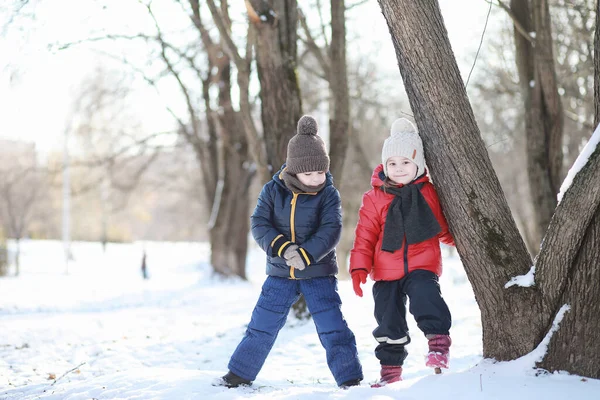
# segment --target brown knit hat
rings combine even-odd
[[[286,165],[288,172],[292,174],[314,171],[329,171],[330,160],[324,142],[317,133],[318,127],[316,120],[311,115],[305,115],[300,118],[297,127],[297,134],[290,139],[288,143]]]

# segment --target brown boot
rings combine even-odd
[[[371,386],[373,388],[379,388],[391,383],[397,382],[402,380],[401,376],[402,372],[402,367],[398,366],[382,365],[381,368],[381,377],[379,381]]]

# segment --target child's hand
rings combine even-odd
[[[288,266],[293,267],[299,270],[304,270],[305,264],[298,250],[299,246],[292,244],[284,251],[283,258],[285,259]]]
[[[360,286],[362,282],[362,284],[366,283],[367,273],[366,271],[362,270],[356,270],[351,273],[351,275],[353,284],[353,288],[357,296],[361,297],[363,296],[363,292]]]

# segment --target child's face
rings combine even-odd
[[[404,157],[398,156],[389,157],[386,163],[388,178],[397,184],[401,184],[405,185],[411,182],[416,176],[418,168],[416,164],[409,159]]]
[[[325,171],[309,171],[311,172],[298,173],[297,176],[298,180],[303,184],[310,187],[316,187],[324,183],[326,178]]]

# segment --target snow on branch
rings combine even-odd
[[[547,352],[548,346],[552,336],[558,329],[560,324],[563,319],[566,312],[570,310],[570,306],[568,304],[564,304],[560,309],[555,317],[550,329],[544,338],[536,348],[529,354],[533,359],[534,362],[541,362],[545,356]]]
[[[535,274],[535,265],[533,265],[527,274],[513,277],[506,283],[504,287],[508,288],[512,286],[531,287],[535,284],[534,276]]]
[[[570,310],[570,306],[568,304],[564,304],[557,313],[551,327],[543,339],[533,351],[515,360],[509,362],[506,366],[510,366],[511,371],[520,370],[526,373],[533,368],[536,369],[536,364],[542,362],[547,353],[549,343],[554,333],[558,330],[559,326],[563,319],[566,312]]]
[[[564,195],[571,185],[574,179],[577,174],[587,163],[590,157],[594,152],[600,141],[600,124],[598,126],[590,139],[578,157],[569,171],[560,188],[557,198],[558,202],[560,203]]]

